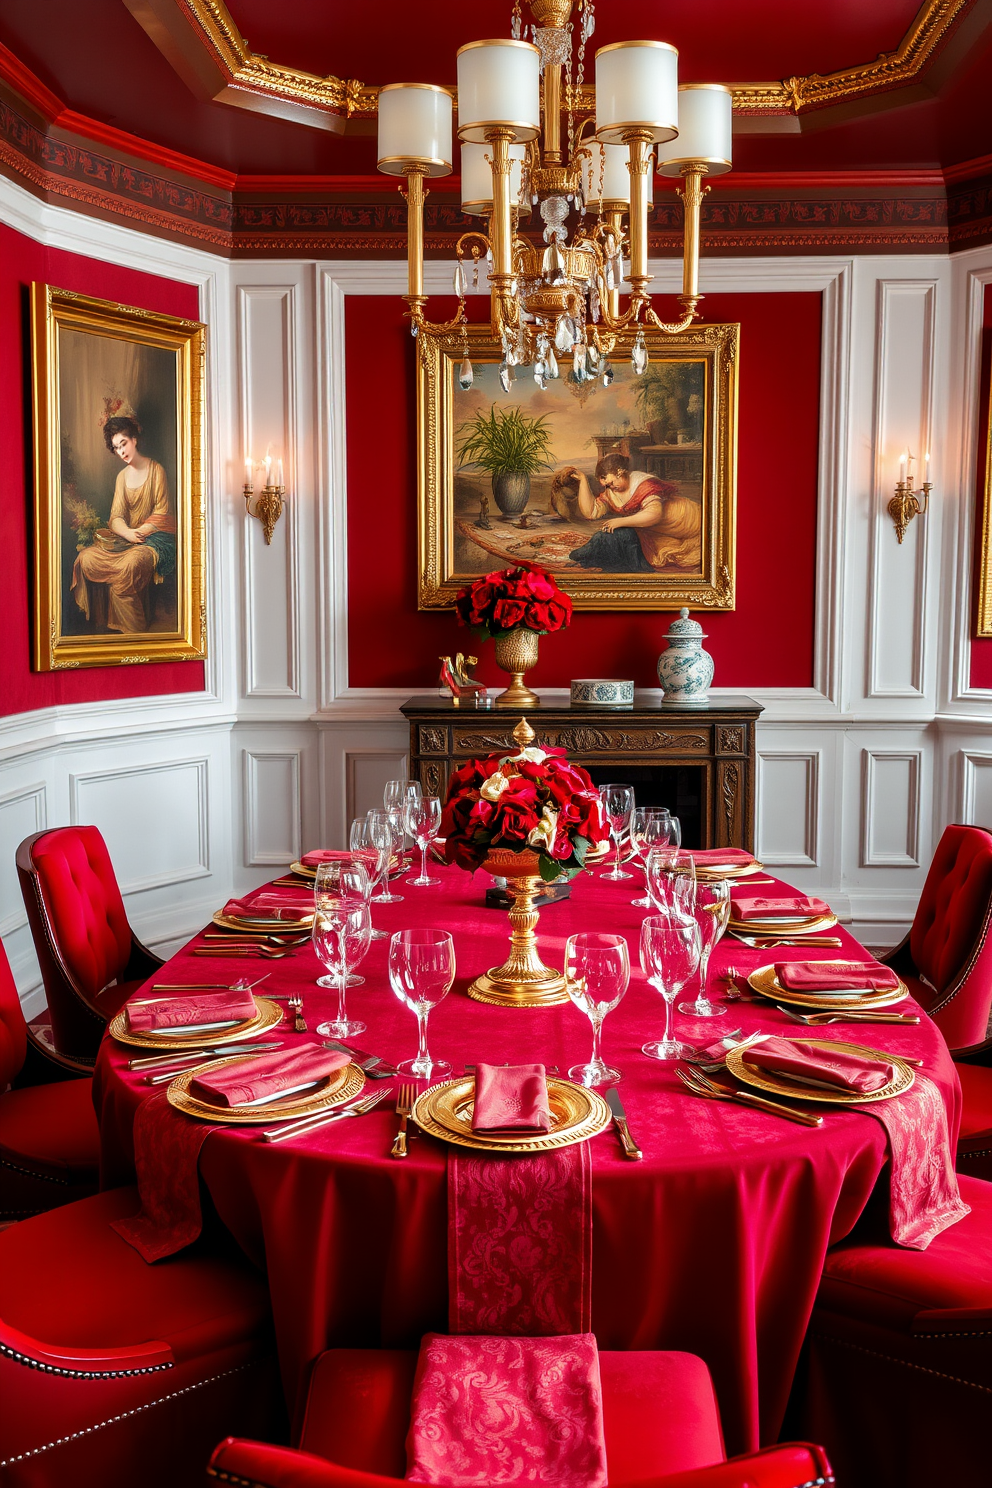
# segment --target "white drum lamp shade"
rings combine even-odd
[[[587,142],[591,156],[582,159],[581,190],[586,205],[597,207],[601,201],[620,202],[629,205],[630,195],[629,151],[626,146],[604,144],[594,139]],[[653,171],[648,172],[648,203],[653,205]]]
[[[488,144],[464,143],[461,147],[461,210],[468,215],[482,215],[489,211],[492,205],[493,190],[491,164],[492,146]],[[519,202],[525,151],[525,145],[509,145],[510,164],[510,190],[511,202]]]
[[[658,173],[667,176],[678,176],[684,163],[697,162],[706,164],[709,174],[722,174],[732,169],[732,95],[730,89],[720,84],[685,84],[680,86],[678,96],[679,118],[679,134],[676,140],[658,145]]]
[[[450,174],[452,167],[452,96],[447,90],[428,84],[393,84],[382,87],[378,97],[378,169],[386,174],[403,175],[413,164],[424,167],[427,175],[434,177]]]
[[[601,48],[596,55],[596,135],[602,142],[620,144],[628,130],[647,130],[655,143],[676,138],[679,132],[678,113],[677,49],[664,42],[632,41]]]
[[[540,53],[532,44],[507,38],[469,43],[457,52],[458,134],[462,141],[481,143],[487,139],[487,131],[497,128],[510,129],[513,142],[521,143],[536,138],[540,131]]]

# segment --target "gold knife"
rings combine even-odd
[[[628,1159],[638,1161],[643,1159],[643,1154],[634,1140],[630,1132],[624,1107],[616,1087],[612,1087],[606,1091],[605,1097],[620,1137],[624,1153]]]

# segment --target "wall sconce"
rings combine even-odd
[[[932,485],[929,479],[929,452],[925,457],[925,478],[919,491],[913,490],[908,468],[915,458],[907,449],[900,458],[900,476],[895,489],[895,494],[888,503],[888,510],[894,521],[899,544],[902,544],[906,529],[915,516],[925,514]]]
[[[243,490],[247,514],[257,518],[262,525],[266,545],[270,545],[274,528],[282,513],[286,492],[283,480],[283,463],[281,458],[276,463],[276,481],[272,482],[272,458],[267,454],[264,460],[265,482],[261,495],[254,497],[254,472],[257,467],[249,455],[245,462],[245,482]]]

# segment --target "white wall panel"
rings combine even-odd
[[[96,824],[104,837],[123,894],[174,885],[210,874],[207,814],[207,757],[69,774],[70,820],[73,824]]]
[[[920,867],[920,775],[923,755],[921,751],[898,751],[862,749],[861,838],[861,865],[867,867]]]
[[[47,788],[45,782],[29,784],[0,796],[0,934],[7,935],[27,922],[15,866],[15,854],[18,846],[26,837],[47,827]]]
[[[759,749],[757,759],[757,798],[756,853],[767,866],[816,867],[818,860],[820,751],[802,752],[775,751]]]
[[[959,821],[992,830],[992,751],[961,750],[961,805]]]
[[[302,813],[300,751],[260,751],[245,749],[243,755],[245,834],[245,865],[250,866],[270,864],[290,864],[301,855]]]

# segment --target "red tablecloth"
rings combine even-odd
[[[873,1116],[853,1110],[828,1111],[818,1131],[770,1115],[686,1095],[670,1067],[642,1056],[640,1045],[663,1030],[662,1001],[636,968],[641,911],[629,903],[643,882],[607,883],[600,872],[576,879],[570,900],[544,907],[538,932],[541,954],[560,966],[565,936],[575,930],[599,926],[627,934],[634,970],[627,998],[605,1023],[604,1054],[624,1071],[621,1092],[645,1161],[626,1162],[612,1129],[593,1140],[593,1326],[601,1349],[681,1349],[701,1354],[713,1371],[730,1453],[775,1441],[827,1247],[851,1230],[886,1162],[886,1132]],[[286,1143],[269,1145],[250,1132],[230,1128],[210,1134],[201,1152],[200,1173],[222,1218],[250,1257],[267,1269],[288,1401],[298,1410],[311,1361],[328,1346],[417,1347],[423,1333],[447,1330],[446,1149],[421,1134],[404,1162],[388,1158],[396,1117],[383,1110]],[[441,889],[398,887],[403,902],[374,910],[375,923],[386,931],[429,925],[453,930],[459,971],[454,990],[431,1017],[430,1047],[460,1070],[464,1062],[543,1061],[562,1070],[589,1057],[589,1022],[570,1004],[546,1010],[503,1008],[472,1002],[464,993],[470,979],[505,958],[508,928],[506,913],[482,907],[488,877],[437,868]],[[155,1091],[126,1069],[128,1050],[105,1038],[93,1088],[102,1131],[105,1183],[133,1179],[131,1132],[136,1106]],[[310,948],[276,962],[197,959],[181,951],[155,980],[199,982],[272,972],[258,992],[302,989],[310,1028],[332,1012],[333,996],[312,985],[319,969]],[[378,941],[361,968],[366,984],[349,992],[349,1008],[370,1025],[361,1046],[395,1061],[416,1052],[416,1022],[392,995],[386,975],[387,941]],[[952,1144],[956,1141],[961,1090],[942,1035],[925,1016],[919,1027],[837,1025],[837,1037],[921,1058],[946,1101]],[[680,1034],[705,1044],[731,1029],[797,1031],[768,1004],[733,1003],[730,1017],[679,1023]],[[731,964],[748,970],[794,951],[752,951],[730,938],[715,951],[711,973]],[[861,948],[845,933],[841,949],[811,953],[857,957]],[[279,1035],[291,1046],[299,1038],[284,1024]]]

